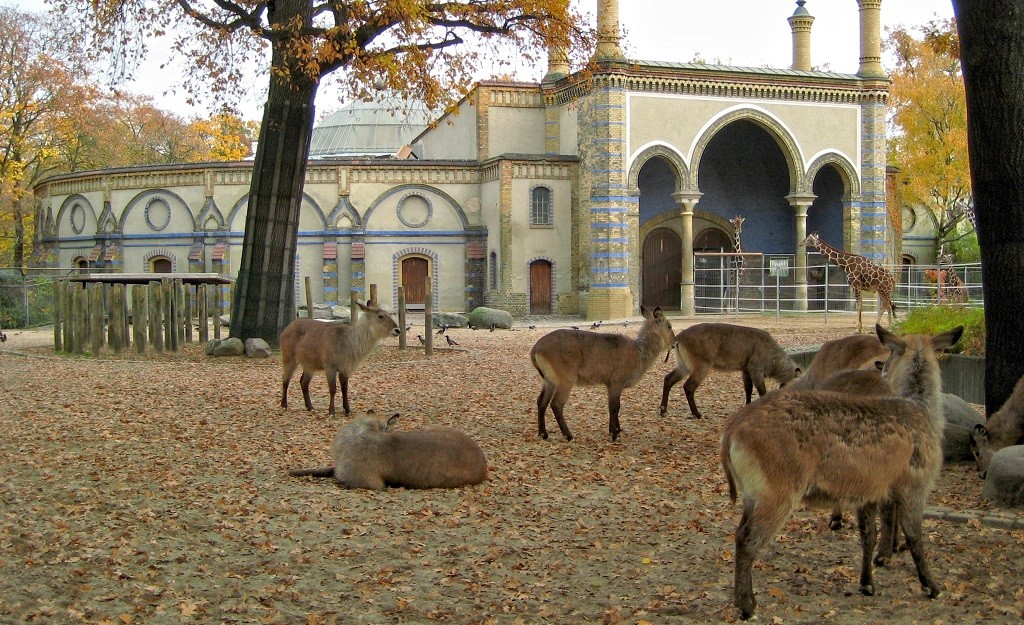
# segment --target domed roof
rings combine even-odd
[[[346,105],[314,126],[309,157],[314,158],[377,157],[394,155],[398,149],[408,144],[425,129],[431,120],[431,113],[423,103],[392,99],[378,101],[356,101]]]

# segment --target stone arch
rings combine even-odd
[[[430,194],[441,198],[457,216],[464,230],[469,229],[469,220],[456,200],[452,196],[437,188],[428,185],[418,184],[407,184],[394,187],[386,191],[374,200],[364,214],[360,227],[363,230],[369,222],[373,211],[389,198],[396,194],[407,195],[411,193],[418,194]]]
[[[802,188],[797,191],[801,193],[811,193],[814,180],[819,171],[827,165],[832,165],[839,173],[846,187],[847,195],[844,200],[849,201],[853,198],[859,197],[861,190],[860,180],[855,165],[844,155],[835,151],[826,151],[813,158],[803,178]]]
[[[135,208],[140,206],[145,207],[151,202],[157,200],[162,200],[166,201],[171,211],[177,208],[185,211],[191,224],[191,229],[195,231],[195,217],[187,203],[180,195],[166,189],[158,188],[143,191],[134,196],[125,206],[117,225],[120,232],[125,232],[125,227],[128,217]]]
[[[303,192],[300,207],[300,211],[308,208],[313,210],[315,216],[319,217],[320,225],[320,230],[325,230],[327,222],[323,210],[315,200],[307,193]],[[225,227],[230,229],[239,212],[248,209],[248,195],[242,195],[235,203],[229,212],[225,223]],[[240,224],[242,230],[244,230],[245,224]]]
[[[156,258],[167,258],[171,263],[171,271],[175,273],[178,269],[178,262],[177,257],[172,250],[165,248],[156,248],[146,252],[143,257],[142,268],[142,273],[150,273],[149,268],[152,260]]]
[[[400,283],[401,261],[405,258],[412,256],[422,257],[428,259],[431,282],[432,293],[439,294],[439,256],[437,252],[428,248],[420,246],[411,246],[399,250],[392,255],[392,302],[398,302],[398,294],[397,290]],[[440,302],[434,301],[435,309],[439,309]]]
[[[740,107],[727,110],[716,118],[708,122],[700,132],[692,148],[690,161],[692,165],[686,187],[698,189],[699,170],[701,159],[708,145],[718,132],[731,123],[742,120],[750,121],[765,130],[778,145],[786,161],[790,179],[790,193],[794,192],[804,186],[803,160],[800,149],[789,129],[779,120],[764,109],[742,104]]]
[[[339,201],[328,217],[327,222],[329,230],[335,230],[342,229],[337,225],[341,219],[346,218],[350,221],[351,225],[348,229],[354,230],[362,228],[362,222],[358,213],[352,205],[348,197],[342,197]]]
[[[640,170],[652,158],[659,157],[668,162],[675,170],[677,175],[676,184],[676,191],[681,190],[690,178],[689,168],[683,156],[673,147],[663,143],[654,143],[641,147],[631,159],[628,175],[628,188],[632,190],[638,189],[638,182]]]
[[[90,222],[98,228],[98,218],[95,209],[86,197],[80,194],[73,194],[65,199],[58,210],[54,228],[56,233],[59,233],[60,224],[66,217],[69,221],[72,231],[76,235],[83,234],[87,226]],[[75,206],[81,206],[84,220],[80,229],[75,227],[70,221],[73,216],[69,211],[73,210]]]

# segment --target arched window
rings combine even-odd
[[[530,222],[531,226],[553,226],[552,194],[549,188],[543,186],[539,186],[532,189],[531,194],[531,199]]]
[[[498,261],[496,252],[492,251],[490,254],[490,264],[489,269],[490,289],[495,291],[498,287]]]
[[[89,261],[84,257],[79,256],[74,261],[74,265],[77,270],[80,273],[88,271],[89,267]]]
[[[166,257],[157,256],[150,259],[150,269],[152,273],[172,273],[172,261]]]

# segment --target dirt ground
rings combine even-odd
[[[576,440],[566,443],[549,417],[547,442],[536,435],[535,403],[540,381],[527,356],[534,341],[554,328],[584,321],[521,322],[513,331],[449,330],[460,346],[425,359],[419,349],[398,350],[396,339],[386,339],[350,382],[353,409],[401,413],[403,429],[439,424],[460,427],[480,443],[489,459],[490,479],[478,486],[453,490],[346,491],[331,481],[288,477],[288,469],[329,464],[329,445],[342,418],[327,417],[327,389],[321,373],[312,384],[314,413],[303,410],[297,382],[292,383],[290,409],[280,409],[280,359],[209,358],[193,343],[177,355],[86,358],[54,356],[48,331],[6,331],[11,340],[0,346],[0,468],[0,622],[81,623],[633,623],[732,622],[738,617],[732,607],[733,535],[740,509],[730,504],[718,456],[721,423],[744,402],[739,373],[715,373],[696,394],[705,419],[690,420],[680,384],[673,390],[666,418],[657,416],[663,377],[672,366],[659,360],[640,384],[624,393],[619,442],[610,442],[604,388],[575,388],[565,413]],[[753,573],[760,621],[774,623],[1017,623],[1024,617],[1024,531],[926,519],[927,549],[943,594],[933,601],[923,597],[907,553],[877,572],[875,597],[857,593],[859,549],[855,526],[829,532],[826,510],[800,510],[765,550]],[[854,332],[855,318],[835,315],[824,326],[820,319],[749,317],[723,320],[768,328],[786,346],[810,345]],[[930,503],[960,510],[987,509],[972,465],[947,465]],[[600,331],[636,334],[638,320],[605,324]],[[696,321],[676,319],[677,331]]]

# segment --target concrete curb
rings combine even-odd
[[[967,524],[973,521],[977,521],[983,526],[1000,529],[1024,529],[1024,515],[1017,513],[1000,511],[956,510],[947,507],[938,506],[926,508],[923,515],[925,519],[936,519],[958,524]]]

